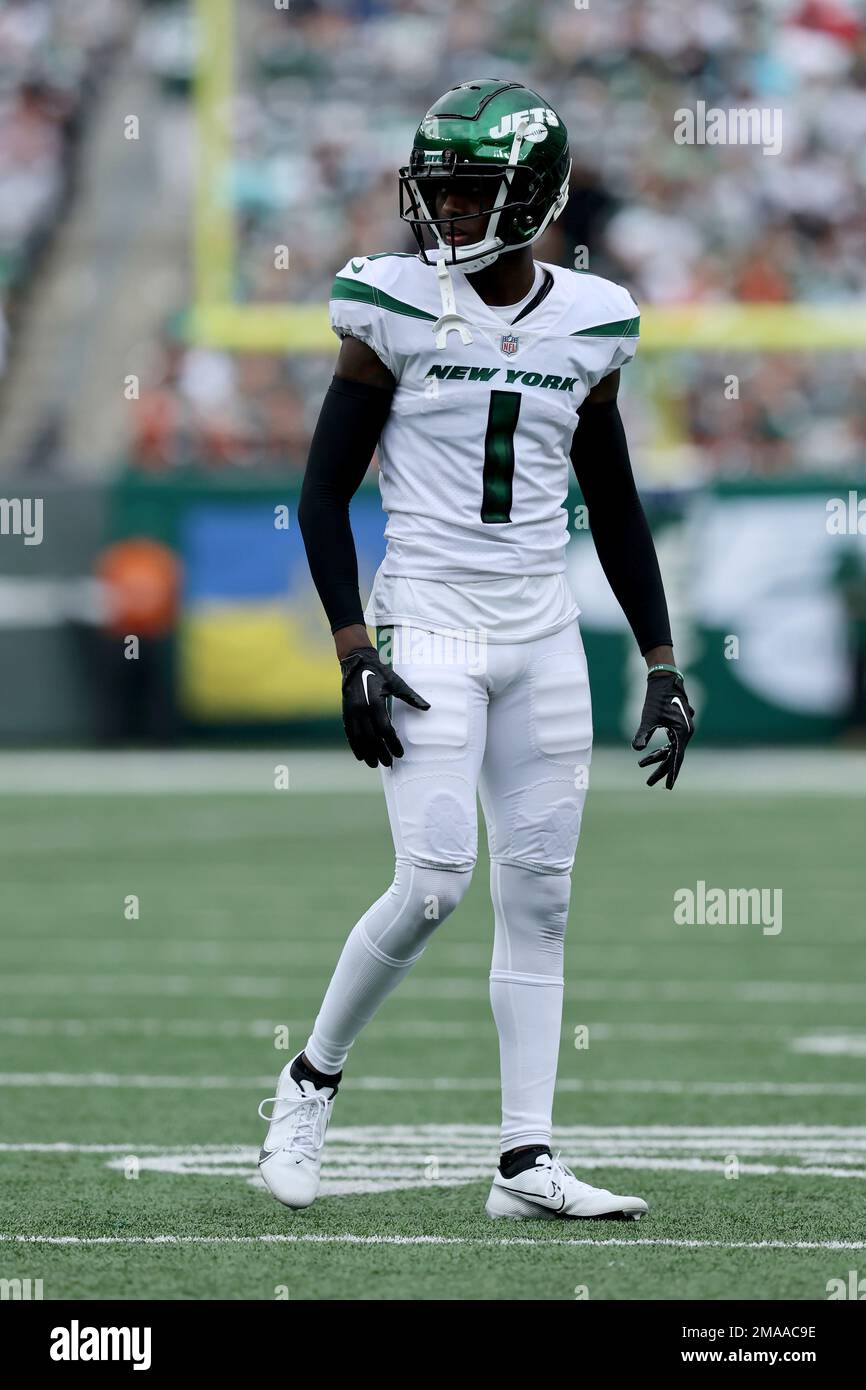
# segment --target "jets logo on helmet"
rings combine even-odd
[[[571,165],[565,125],[543,98],[520,83],[489,79],[465,82],[445,93],[427,112],[416,133],[408,165],[400,169],[400,217],[410,225],[427,264],[442,261],[469,271],[481,270],[503,254],[532,244],[561,212],[567,200]],[[480,210],[449,216],[438,215],[437,201],[448,190],[477,199]],[[480,215],[486,220],[482,238],[471,242],[459,236],[461,223],[477,222]]]
[[[553,110],[549,108],[533,108],[531,109],[511,113],[503,117],[497,126],[492,127],[488,132],[490,136],[496,139],[500,139],[514,132],[523,120],[528,120],[537,126],[546,122],[552,126],[560,125],[558,118]]]

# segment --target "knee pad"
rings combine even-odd
[[[537,873],[557,876],[570,873],[572,869],[581,827],[582,801],[577,794],[567,794],[566,787],[558,799],[550,801],[550,789],[543,784],[525,793],[510,825],[506,843],[500,844],[497,840],[496,856],[501,862],[524,866]]]
[[[472,870],[477,857],[477,830],[474,790],[464,775],[442,770],[436,776],[426,773],[406,776],[401,768],[395,781],[394,802],[399,825],[398,853],[418,866],[455,871]]]
[[[538,872],[528,867],[494,860],[491,864],[491,890],[495,914],[493,970],[535,976],[561,976],[564,944],[572,879],[568,873]]]
[[[360,923],[366,944],[373,953],[390,962],[407,963],[421,954],[429,938],[440,923],[454,911],[468,888],[472,877],[472,869],[453,871],[430,867],[402,860],[397,862],[394,881],[388,890],[370,909]]]

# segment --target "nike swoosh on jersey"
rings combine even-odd
[[[363,261],[357,264],[353,259],[351,262],[351,268],[354,273],[357,274],[363,269]]]
[[[688,730],[691,731],[692,726],[688,715],[679,697],[672,697],[671,702],[679,706],[686,720]]]

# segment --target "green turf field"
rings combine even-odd
[[[301,1047],[345,932],[390,879],[390,838],[376,778],[362,791],[0,797],[2,936],[0,1278],[43,1279],[44,1298],[571,1299],[825,1299],[827,1280],[866,1273],[866,1050],[863,801],[849,795],[696,790],[648,793],[636,772],[633,790],[591,790],[575,876],[567,956],[567,986],[556,1117],[563,1158],[591,1182],[646,1196],[651,1215],[639,1223],[488,1222],[483,1208],[496,1151],[498,1054],[486,993],[491,922],[484,861],[462,910],[442,927],[420,965],[355,1046],[326,1149],[327,1194],[305,1214],[281,1209],[255,1180],[255,1158],[264,1129],[255,1112],[289,1054],[274,1047],[275,1029],[288,1028],[292,1052]],[[757,925],[674,926],[673,893],[701,879],[712,886],[783,889],[783,931],[771,937]],[[139,896],[139,920],[124,916],[127,896]],[[574,1048],[575,1029],[587,1028],[589,1047]]]

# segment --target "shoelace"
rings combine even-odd
[[[575,1181],[574,1175],[570,1169],[560,1161],[559,1152],[551,1157],[549,1167],[549,1178],[545,1194],[547,1200],[553,1200],[557,1195],[558,1191],[564,1192],[566,1179],[570,1178]]]
[[[588,1192],[592,1190],[590,1185],[578,1180],[571,1169],[560,1160],[560,1150],[551,1158],[551,1173],[546,1195],[550,1200],[555,1196],[557,1186],[564,1191],[566,1179],[570,1179],[575,1185],[577,1189]]]
[[[307,1157],[314,1158],[324,1143],[328,1113],[328,1099],[317,1092],[291,1101],[276,1097],[263,1100],[258,1107],[258,1115],[267,1122],[281,1126],[287,1121],[291,1121],[288,1131],[279,1138],[279,1148],[296,1148]],[[281,1116],[263,1114],[263,1106],[285,1104],[289,1107]]]

